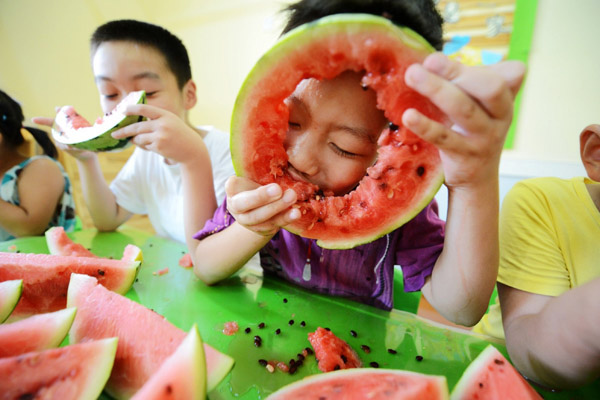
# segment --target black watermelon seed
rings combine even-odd
[[[290,319],[288,323],[290,326],[294,324],[294,320],[292,319],[291,320]]]
[[[498,365],[503,365],[504,363],[505,362],[499,359],[494,359],[494,363]]]
[[[352,330],[350,330],[350,335],[353,337],[357,337],[357,335],[356,331]]]
[[[369,346],[365,345],[361,345],[361,349],[366,353],[370,353],[371,350]]]
[[[288,301],[287,297],[286,299],[285,297],[283,300],[284,303],[287,303]]]
[[[254,335],[254,340],[257,341],[262,341],[262,338],[260,336],[256,335],[255,337]]]
[[[372,363],[371,361],[369,365],[374,368],[379,368],[379,364],[377,362],[373,361]]]
[[[103,276],[105,275],[105,272],[103,270],[99,269],[98,270],[98,275]]]
[[[340,370],[340,366],[339,365],[335,365],[334,370]]]
[[[484,388],[482,387],[484,386],[482,382],[478,382],[480,383],[478,384],[480,388]]]
[[[392,122],[390,122],[389,125],[389,129],[393,131],[397,131],[399,128],[400,127]]]
[[[254,341],[255,348],[256,347],[261,347],[262,343],[261,341]]]
[[[265,359],[259,359],[258,362],[261,366],[265,367],[268,363]]]
[[[344,355],[342,355],[340,356],[343,362],[346,363],[348,362],[346,361],[348,361],[346,356]]]
[[[418,176],[423,176],[423,175],[425,172],[425,168],[423,166],[419,166],[416,171]]]
[[[290,359],[289,363],[288,363],[290,367],[296,364],[296,360],[294,359]]]
[[[307,353],[307,354],[311,355],[313,354],[313,350],[311,348],[307,347],[305,349]]]
[[[298,360],[295,365],[298,367],[301,367],[299,366],[303,365],[303,360]]]
[[[288,373],[290,374],[294,374],[296,372],[297,368],[297,366],[295,365],[293,365],[289,367]]]
[[[305,327],[306,325],[305,321],[301,321],[300,325],[301,327]]]
[[[331,331],[331,329],[327,327],[323,328],[328,331]]]
[[[262,323],[259,323],[258,327],[259,329],[263,329],[265,327],[265,323],[264,322],[260,322]]]
[[[166,393],[168,394],[172,394],[172,392],[173,390],[171,385],[167,385],[166,388]]]
[[[303,354],[299,353],[297,355],[298,360],[304,360],[304,358],[305,358]]]
[[[397,351],[393,349],[387,349],[387,352],[390,354],[397,354]]]
[[[418,355],[415,357],[416,361],[420,361],[419,362],[423,360],[423,357],[420,355]]]
[[[278,335],[282,332],[281,331],[278,327],[278,329],[276,329],[275,334]]]
[[[246,327],[248,328],[245,328],[244,332],[247,334],[251,332],[251,328],[250,327]]]

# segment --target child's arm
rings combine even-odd
[[[238,270],[272,238],[279,229],[299,217],[299,210],[289,207],[296,202],[296,193],[289,188],[284,194],[277,184],[261,186],[247,179],[238,177],[232,177],[227,181],[226,188],[228,212],[237,220],[233,224],[221,231],[199,241],[195,240],[188,244],[194,264],[194,270],[197,276],[207,284],[213,284],[230,276]]]
[[[65,180],[58,166],[52,161],[48,159],[39,159],[33,161],[25,167],[18,179],[18,190],[20,202],[19,206],[0,200],[0,227],[17,237],[39,235],[44,233],[56,210],[57,204],[64,192]]]
[[[489,67],[469,67],[450,60],[438,53],[428,57],[422,65],[408,67],[405,78],[408,85],[428,98],[447,114],[454,126],[450,129],[425,117],[414,109],[406,110],[402,122],[411,130],[439,148],[449,194],[447,221],[444,248],[433,270],[422,290],[428,301],[446,318],[456,323],[469,326],[475,324],[485,312],[496,280],[498,267],[498,216],[499,212],[498,185],[498,166],[504,140],[512,119],[513,102],[524,75],[524,65],[518,62],[505,62]]]
[[[581,386],[600,377],[600,277],[583,285],[572,289],[555,298],[526,292],[498,283],[498,291],[501,303],[503,323],[507,347],[513,363],[527,377],[544,385],[554,388],[567,388]]]

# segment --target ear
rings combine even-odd
[[[184,86],[182,90],[183,95],[184,107],[187,110],[189,110],[195,106],[197,102],[197,95],[196,93],[197,89],[194,81],[191,78]]]
[[[584,166],[589,177],[596,182],[600,182],[600,124],[593,124],[585,128],[580,135],[580,155]]]

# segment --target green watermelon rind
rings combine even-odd
[[[82,150],[97,151],[115,151],[125,149],[131,145],[131,137],[116,139],[111,136],[112,132],[138,122],[144,121],[145,117],[137,115],[131,115],[129,116],[125,116],[115,125],[100,133],[96,137],[82,141],[65,140],[64,136],[59,131],[55,130],[53,125],[52,131],[53,139],[57,142],[75,147]],[[142,104],[146,103],[146,95],[145,91],[139,91],[140,95],[135,104]]]
[[[4,322],[10,315],[13,311],[17,305],[22,294],[23,288],[23,279],[15,279],[17,280],[12,280],[0,282],[0,287],[8,291],[6,298],[5,296],[6,303],[0,307],[0,323]]]
[[[93,365],[97,373],[94,374],[95,378],[91,381],[87,387],[87,391],[82,394],[81,399],[87,399],[94,400],[98,398],[102,392],[103,389],[110,376],[115,360],[118,342],[118,337],[113,337],[111,338],[100,339],[96,342],[101,342],[105,345],[105,350],[101,359]]]
[[[330,381],[349,379],[346,377],[353,377],[356,379],[363,379],[385,374],[395,374],[401,376],[409,376],[419,379],[426,379],[437,387],[440,395],[439,400],[449,400],[447,380],[445,376],[439,375],[431,375],[411,371],[379,368],[353,368],[351,369],[343,369],[330,372],[312,375],[286,385],[267,396],[266,400],[284,400],[289,398],[290,394],[296,391],[300,393],[302,388],[311,384],[317,383],[332,382]]]
[[[257,106],[251,96],[255,87],[281,60],[285,60],[288,55],[296,51],[298,46],[315,41],[321,40],[324,36],[344,34],[350,35],[355,32],[361,32],[367,30],[372,34],[392,35],[407,46],[420,52],[431,53],[436,51],[425,39],[411,29],[397,26],[387,19],[369,14],[339,14],[325,17],[297,28],[287,33],[266,53],[257,62],[244,81],[236,99],[233,110],[231,124],[230,145],[234,170],[239,177],[248,177],[248,173],[244,169],[244,152],[246,148],[244,137],[244,128],[247,124],[246,119],[250,114],[247,110]],[[420,201],[413,203],[407,211],[394,217],[390,216],[386,223],[379,232],[371,235],[333,241],[317,238],[317,244],[323,248],[332,249],[347,249],[371,242],[398,228],[413,218],[432,201],[444,181],[443,169],[440,162],[434,170],[429,170],[429,185],[423,189]],[[295,229],[293,223],[283,228],[295,234],[302,235],[302,228]]]

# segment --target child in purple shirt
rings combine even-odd
[[[233,274],[259,251],[264,268],[300,285],[325,293],[345,296],[384,308],[392,307],[393,265],[402,266],[407,290],[421,290],[426,298],[444,317],[455,323],[469,326],[475,324],[485,312],[496,281],[498,265],[498,167],[504,139],[511,122],[514,97],[523,79],[524,66],[517,62],[505,62],[489,67],[467,67],[436,53],[426,58],[423,63],[410,66],[405,73],[406,84],[438,106],[455,125],[449,128],[428,118],[414,109],[406,110],[401,121],[405,127],[439,148],[449,199],[447,225],[437,218],[437,204],[432,203],[410,222],[374,242],[348,250],[322,250],[311,240],[302,238],[280,229],[299,217],[299,211],[293,206],[298,198],[292,189],[284,191],[275,183],[262,186],[243,177],[231,177],[226,184],[227,201],[219,208],[211,221],[195,237],[200,240],[190,248],[196,274],[207,284],[213,284]],[[284,143],[288,158],[288,170],[293,177],[317,185],[323,192],[343,195],[351,191],[365,175],[366,169],[377,160],[377,140],[387,121],[376,105],[375,93],[370,89],[362,90],[360,73],[347,71],[330,80],[304,79],[286,101],[289,111],[289,126]],[[442,47],[441,19],[432,1],[302,0],[288,7],[290,18],[284,32],[327,15],[348,12],[379,15],[417,31],[438,50]]]

